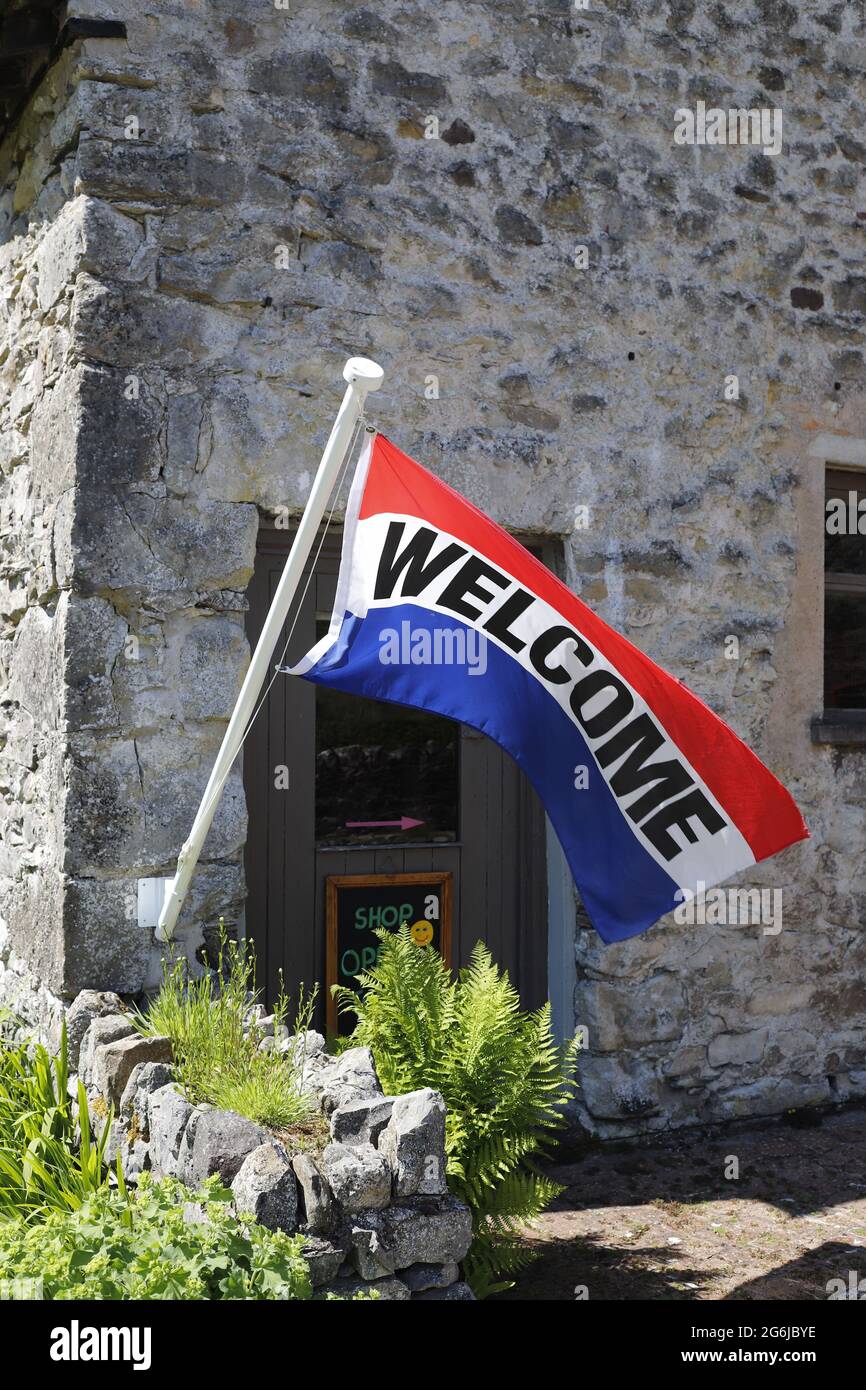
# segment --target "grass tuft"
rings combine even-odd
[[[137,1011],[133,1020],[144,1036],[167,1036],[172,1042],[175,1070],[182,1089],[192,1104],[208,1103],[231,1110],[271,1129],[287,1129],[309,1117],[313,1101],[302,1085],[304,1055],[261,1050],[262,1035],[251,1008],[260,993],[256,988],[254,952],[246,943],[228,942],[222,925],[217,969],[198,979],[190,978],[187,960],[164,961],[162,986],[146,1012]],[[315,1006],[316,990],[306,994],[302,986],[290,1033],[304,1033],[309,1028]],[[289,1001],[282,987],[273,1010],[275,1036],[288,1027]]]

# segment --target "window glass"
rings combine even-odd
[[[834,471],[827,474],[827,505],[825,509],[825,568],[828,574],[848,574],[866,577],[866,476],[855,472]]]
[[[458,788],[459,724],[447,718],[316,686],[316,841],[319,846],[456,841],[458,833]],[[317,637],[327,632],[327,619],[317,623]]]
[[[825,596],[825,706],[829,708],[866,709],[866,591],[859,595],[830,591]]]
[[[829,470],[827,474],[825,517],[825,601],[824,706],[829,709],[866,709],[866,475],[848,470]]]

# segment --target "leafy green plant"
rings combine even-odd
[[[137,1012],[132,1020],[143,1035],[162,1035],[171,1038],[176,1074],[184,1092],[193,1105],[205,1102],[232,1110],[272,1129],[287,1129],[309,1116],[312,1102],[300,1083],[304,1056],[260,1050],[261,1035],[250,1015],[251,1002],[257,998],[254,955],[250,947],[226,940],[222,930],[217,970],[197,979],[190,977],[187,960],[164,961],[162,986],[146,1012]],[[315,1004],[315,991],[306,995],[302,991],[291,1031],[303,1033],[308,1029]],[[273,1010],[275,1033],[285,1026],[290,1004],[282,988]]]
[[[470,1205],[473,1213],[473,1242],[465,1263],[465,1274],[479,1298],[510,1285],[512,1276],[533,1258],[520,1233],[561,1190],[537,1167],[551,1135],[561,1125],[561,1109],[572,1091],[577,1045],[558,1049],[551,1034],[549,1004],[534,1012],[522,1011],[517,993],[505,972],[500,972],[482,942],[475,945],[470,964],[453,981],[440,956],[430,947],[416,947],[406,925],[396,933],[377,932],[382,945],[375,966],[358,977],[361,993],[341,986],[334,989],[341,1011],[353,1012],[358,1020],[349,1044],[371,1047],[385,1092],[392,1095],[430,1085],[441,1092],[447,1108],[446,1133],[447,1170],[450,1188]]]
[[[64,1021],[59,1055],[53,1059],[42,1045],[0,1045],[0,1219],[38,1220],[51,1210],[75,1210],[108,1179],[104,1157],[113,1118],[108,1112],[100,1137],[95,1140],[84,1087],[78,1082],[76,1112],[68,1093],[69,1072],[66,1027]]]
[[[0,1222],[0,1277],[42,1280],[43,1298],[100,1300],[307,1299],[311,1294],[309,1271],[302,1254],[303,1238],[272,1231],[235,1215],[231,1207],[231,1193],[221,1187],[217,1177],[210,1178],[194,1199],[203,1209],[191,1212],[187,1204],[193,1195],[172,1178],[155,1179],[145,1172],[132,1193],[122,1187],[97,1189],[75,1212],[51,1212],[39,1226]]]

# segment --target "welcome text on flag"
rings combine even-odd
[[[636,697],[624,681],[601,662],[598,652],[571,626],[549,619],[546,604],[477,554],[426,525],[390,519],[381,549],[373,594],[373,606],[397,597],[429,599],[435,608],[449,610],[516,654],[524,653],[535,673],[551,687],[569,686],[568,703],[613,791],[630,817],[668,863],[684,848],[670,832],[677,827],[691,845],[725,828],[727,820],[696,783],[696,779],[677,754],[674,745],[645,709],[635,714]],[[565,661],[569,652],[582,669],[575,672]],[[654,762],[648,760],[661,749],[671,755]]]

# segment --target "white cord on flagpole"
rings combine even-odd
[[[267,667],[297,591],[318,535],[319,527],[362,416],[366,394],[380,388],[384,374],[381,366],[365,358],[350,358],[342,371],[347,388],[331,431],[284,568],[252,657],[207,785],[189,835],[180,852],[176,873],[168,888],[155,930],[159,940],[170,940],[227,777],[241,747],[267,673]]]

